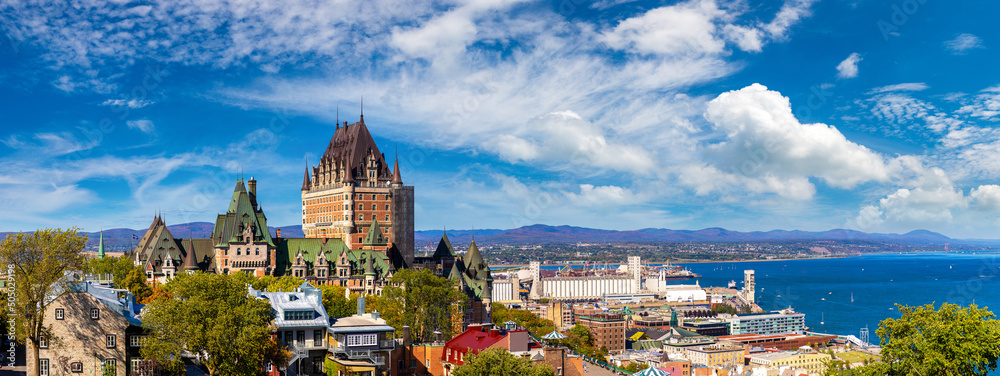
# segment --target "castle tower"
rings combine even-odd
[[[375,219],[385,228],[386,243],[391,243],[398,249],[407,267],[412,266],[414,256],[413,187],[404,185],[399,171],[398,160],[394,164],[391,171],[384,156],[379,150],[362,118],[357,123],[338,126],[317,166],[306,167],[301,191],[303,208],[302,229],[307,238],[340,238],[351,249],[361,249],[367,230]]]

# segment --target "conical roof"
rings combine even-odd
[[[302,191],[307,191],[310,189],[311,183],[309,175],[309,169],[308,164],[305,168],[304,176],[303,180]]]
[[[364,276],[369,276],[367,275],[375,276],[376,274],[374,268],[374,261],[371,255],[371,253],[368,253],[368,257],[366,261],[365,270]]]
[[[403,184],[400,173],[399,168],[398,161],[398,157],[396,157],[394,163],[393,176],[392,183],[401,185]]]
[[[455,259],[457,256],[445,231],[432,257],[436,260],[447,258]]]
[[[102,229],[100,233],[99,246],[97,258],[101,259],[105,257],[104,243],[103,236],[103,231]]]
[[[188,245],[186,248],[186,253],[184,259],[184,266],[185,270],[193,270],[198,269],[197,262],[196,262],[194,246],[193,240],[188,239]]]
[[[377,218],[373,218],[366,235],[363,240],[362,245],[370,246],[379,245],[385,245],[387,242],[382,232],[378,223]]]

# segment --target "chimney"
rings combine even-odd
[[[249,194],[255,197],[256,195],[256,181],[252,176],[251,178],[248,182],[248,188]]]
[[[365,303],[364,298],[363,296],[359,296],[357,302],[357,315],[364,315],[365,311]]]
[[[327,239],[325,236],[322,241],[323,244],[326,244],[327,243]]]
[[[403,345],[404,347],[408,347],[411,345],[410,328],[407,324],[402,327],[402,333]]]
[[[276,239],[277,237],[280,241],[281,235],[281,229],[276,229]]]

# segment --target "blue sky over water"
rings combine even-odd
[[[1000,5],[992,1],[692,1],[565,0],[546,2],[503,0],[433,1],[253,1],[142,1],[7,2],[0,4],[0,171],[0,231],[79,225],[87,229],[147,226],[154,212],[163,212],[169,224],[211,220],[225,208],[238,172],[257,178],[260,200],[272,226],[300,223],[299,189],[305,165],[318,161],[338,121],[358,121],[363,95],[365,120],[387,158],[399,157],[404,182],[416,186],[416,228],[510,228],[534,223],[563,224],[611,229],[723,227],[738,230],[853,228],[873,232],[903,232],[923,228],[962,238],[995,238],[1000,221],[1000,131],[996,130],[1000,112],[1000,34],[993,23]]]

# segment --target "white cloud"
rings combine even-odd
[[[769,185],[785,183],[796,187],[793,192],[802,192],[811,185],[806,179],[810,177],[820,178],[833,187],[850,188],[867,181],[887,181],[890,177],[891,171],[883,156],[848,140],[834,127],[824,124],[802,124],[793,116],[788,98],[759,84],[755,84],[739,90],[723,93],[709,103],[705,116],[715,129],[725,134],[726,139],[709,147],[708,152],[719,160],[722,164],[751,177],[759,175],[765,177],[762,181]]]
[[[768,32],[771,37],[780,40],[787,38],[787,33],[790,27],[805,18],[811,15],[810,6],[818,0],[786,0],[773,20],[769,23],[762,26],[762,29]]]
[[[969,196],[975,208],[982,210],[1000,211],[1000,186],[993,184],[988,185],[982,185],[971,190]]]
[[[980,38],[972,34],[965,33],[959,35],[954,39],[947,41],[943,43],[946,49],[957,55],[966,53],[968,50],[982,48],[984,47]]]
[[[891,93],[877,96],[873,99],[874,103],[871,112],[877,118],[881,120],[901,124],[906,123],[921,119],[929,115],[935,109],[931,104],[914,98],[904,94],[899,94]]]
[[[761,52],[764,44],[762,32],[760,29],[735,25],[725,25],[723,31],[726,39],[736,44],[741,50],[749,52]]]
[[[136,129],[144,133],[152,135],[156,135],[156,129],[154,124],[151,120],[145,119],[140,119],[136,120],[130,120],[126,122],[129,129]]]
[[[620,207],[624,205],[637,205],[639,201],[634,193],[629,189],[617,186],[594,186],[590,184],[581,184],[579,185],[580,193],[567,192],[565,194],[571,203],[575,205],[590,207]]]
[[[601,40],[612,48],[647,54],[692,56],[712,55],[724,52],[725,43],[717,35],[716,20],[726,16],[726,12],[718,8],[714,0],[691,0],[683,3],[653,9],[640,16],[621,21],[614,29],[604,33]]]
[[[101,103],[102,106],[127,107],[131,109],[137,109],[142,108],[154,103],[155,102],[148,100],[131,98],[129,99],[108,99]]]
[[[579,167],[591,167],[643,174],[650,173],[654,163],[652,154],[640,146],[612,142],[608,140],[603,129],[598,126],[583,119],[577,114],[571,111],[563,111],[549,114],[532,120],[513,135],[506,134],[495,136],[481,145],[483,149],[490,151],[511,162],[530,161],[538,163],[551,163]]]
[[[983,90],[972,99],[972,103],[967,105],[963,106],[956,112],[960,114],[964,114],[985,120],[996,120],[1000,112],[1000,86],[998,85]]]
[[[907,91],[920,91],[925,90],[929,88],[929,86],[922,82],[920,83],[903,83],[897,84],[878,87],[871,90],[866,94],[870,95],[875,94],[879,94],[888,92]]]
[[[853,53],[844,60],[838,64],[836,68],[838,73],[838,78],[845,79],[857,77],[858,73],[858,64],[863,58],[857,53]]]

